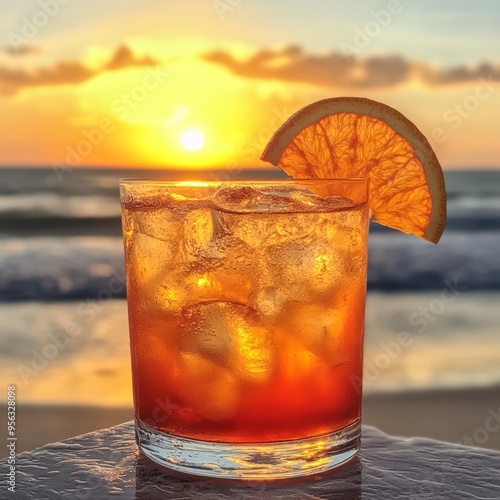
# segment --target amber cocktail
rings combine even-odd
[[[361,179],[339,180],[299,180],[219,182],[178,182],[135,180],[121,180],[128,302],[137,436],[142,453],[161,464],[185,473],[233,478],[262,479],[299,476],[329,469],[349,460],[359,449],[363,336],[366,284],[368,215],[368,181]]]

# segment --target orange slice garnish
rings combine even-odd
[[[426,138],[411,121],[391,107],[366,98],[344,97],[321,100],[305,107],[289,118],[277,131],[267,145],[261,159],[280,167],[295,178],[370,178],[370,207],[372,220],[406,233],[413,234],[437,244],[444,229],[446,221],[446,196],[442,169],[434,152]]]

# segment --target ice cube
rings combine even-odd
[[[213,247],[207,251],[204,256],[200,256],[195,260],[179,269],[179,274],[184,276],[185,286],[193,302],[198,302],[204,300],[215,300],[239,302],[245,303],[248,299],[252,285],[252,271],[254,267],[255,254],[244,242],[227,234],[223,239],[214,241]]]
[[[176,263],[179,273],[186,276],[189,292],[195,300],[213,300],[246,301],[250,292],[250,275],[253,259],[253,253],[245,242],[231,234],[230,229],[224,219],[219,212],[207,209],[193,211],[186,219],[184,231],[184,239],[181,252]]]
[[[267,247],[264,252],[264,259],[266,263],[267,270],[272,277],[272,281],[292,300],[310,300],[320,297],[328,296],[334,293],[335,288],[341,281],[345,266],[343,254],[335,249],[327,240],[312,236],[304,237]]]
[[[130,210],[124,209],[124,230],[141,233],[162,241],[178,243],[179,235],[182,234],[184,213],[182,210],[175,210],[176,207],[169,202],[163,203],[163,200],[158,199],[156,204],[137,210]]]
[[[276,356],[274,343],[271,332],[266,328],[263,322],[255,311],[241,304],[220,301],[215,302],[195,304],[184,309],[180,316],[179,343],[182,351],[198,354],[221,366],[228,368],[239,380],[255,383],[261,383],[268,379],[275,367]]]
[[[179,264],[189,264],[196,267],[205,269],[220,265],[221,259],[225,259],[229,251],[242,243],[239,239],[232,236],[226,222],[219,212],[208,208],[190,211],[185,217],[181,245],[183,250],[179,256]]]
[[[347,361],[352,354],[346,350],[346,346],[353,344],[352,339],[348,338],[351,332],[347,330],[349,318],[346,309],[329,307],[322,304],[293,302],[288,305],[284,314],[283,326],[288,336],[301,346],[323,360],[327,362],[329,366],[337,366]]]
[[[124,218],[125,224],[124,230],[126,254],[126,262],[129,285],[128,293],[134,296],[136,301],[151,305],[159,302],[161,309],[169,309],[171,304],[177,301],[179,295],[170,285],[173,270],[178,259],[183,227],[181,219],[170,211],[156,208],[152,208],[135,212]]]
[[[301,208],[305,211],[311,211],[311,209],[318,211],[324,211],[329,209],[330,205],[327,198],[320,197],[310,191],[306,190],[296,190],[291,193],[291,198],[301,205]]]
[[[314,222],[313,218],[317,214],[310,214],[306,216],[303,214],[294,214],[292,220],[289,214],[284,213],[282,214],[264,213],[254,214],[243,214],[221,213],[221,216],[224,220],[225,226],[232,236],[242,241],[248,247],[249,251],[256,252],[267,246],[276,244],[298,238],[302,238],[312,233],[314,229]]]
[[[141,232],[135,232],[130,236],[130,240],[127,246],[127,255],[126,261],[128,269],[129,278],[141,288],[141,292],[147,290],[152,290],[165,281],[165,279],[169,274],[176,256],[178,246],[178,242],[174,240],[173,241],[161,240],[157,238]]]
[[[227,316],[231,314],[232,304],[224,302],[210,302],[208,303],[201,303],[186,307],[180,312],[179,326],[179,343],[182,351],[194,353],[204,356],[213,361],[222,365],[226,365],[230,358],[232,352],[231,337],[228,328],[228,323]]]
[[[276,361],[274,342],[271,334],[269,330],[263,326],[252,324],[246,321],[238,321],[239,325],[234,327],[233,336],[233,342],[234,348],[233,355],[231,359],[231,366],[233,370],[239,378],[245,381],[258,384],[266,382],[274,370]]]
[[[220,292],[217,299],[245,303],[247,303],[252,287],[255,264],[255,253],[243,242],[234,238],[232,242],[227,246],[225,257],[221,259],[220,265],[214,268],[209,274],[211,278]]]
[[[237,411],[240,397],[239,382],[228,370],[198,354],[189,352],[182,352],[180,358],[180,378],[182,382],[178,390],[178,395],[183,404],[190,408],[201,417],[214,422],[219,422],[232,418]]]
[[[152,273],[153,279],[149,280],[142,291],[142,296],[160,309],[171,311],[179,310],[183,307],[194,303],[212,301],[247,302],[252,286],[252,274],[254,255],[243,242],[237,240],[221,250],[221,258],[207,258],[201,257],[189,263],[176,258],[162,269],[155,269]]]
[[[253,206],[257,205],[261,199],[261,193],[256,189],[250,186],[243,186],[239,187],[222,187],[218,189],[214,196],[214,201],[217,207],[225,211],[234,212],[238,213],[243,211],[244,212],[251,210]]]
[[[223,211],[235,213],[274,213],[296,211],[300,208],[300,204],[296,202],[293,198],[283,191],[277,192],[268,187],[264,187],[257,189],[251,186],[240,186],[236,187],[224,187],[219,189],[214,196],[214,204]]]
[[[232,235],[240,240],[253,249],[259,248],[264,240],[274,231],[276,222],[273,216],[268,213],[270,208],[268,205],[267,210],[263,210],[262,203],[265,202],[261,193],[253,187],[245,186],[235,188],[221,188],[217,191],[214,201],[219,210],[220,219],[224,221],[225,226]],[[251,214],[258,211],[259,215]]]
[[[277,232],[277,217],[271,214],[261,214],[257,215],[253,214],[244,215],[240,214],[223,214],[231,230],[232,234],[243,242],[254,252],[259,249],[264,245],[270,244],[279,240],[280,236]]]
[[[151,308],[158,309],[170,312],[178,312],[183,308],[189,305],[197,302],[218,300],[225,298],[225,294],[221,287],[220,283],[215,281],[211,270],[202,270],[203,266],[177,265],[163,273],[158,275],[156,280],[152,283],[150,287],[144,289],[142,295],[142,300],[147,300]]]
[[[147,272],[147,279],[141,281],[141,296],[162,310],[175,311],[191,303],[219,300],[245,302],[248,298],[251,288],[251,271],[253,266],[254,252],[241,240],[231,235],[220,218],[209,209],[199,209],[187,215],[177,246],[171,250],[167,247],[163,253],[163,242],[156,242],[147,236],[142,249],[138,248],[137,262],[140,269],[135,274],[139,277]]]
[[[313,214],[293,214],[293,223],[287,215],[275,215],[276,226],[275,228],[276,234],[266,240],[266,244],[277,244],[300,238],[304,238],[312,234],[316,226],[319,215]]]
[[[272,324],[276,323],[278,320],[280,315],[283,311],[285,305],[289,299],[288,295],[278,287],[274,286],[265,287],[265,285],[260,285],[264,287],[257,286],[257,290],[250,296],[249,303],[265,320]]]
[[[298,341],[288,335],[283,340],[279,350],[279,367],[280,373],[284,376],[285,380],[292,380],[295,378],[301,378],[313,375],[317,368],[318,364],[322,362],[320,357]]]
[[[197,258],[195,257],[209,248],[212,243],[214,232],[214,226],[212,218],[212,210],[205,208],[194,210],[187,213],[184,220],[184,230],[182,243],[185,254],[188,261]]]
[[[327,216],[322,216],[323,221],[316,225],[314,233],[315,237],[325,239],[332,247],[336,246],[342,253],[343,250],[348,258],[354,253],[361,252],[366,253],[366,247],[367,235],[362,223],[353,220],[359,212],[354,211],[344,214],[338,214],[334,224]],[[347,219],[346,223],[342,222]]]

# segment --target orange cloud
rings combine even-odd
[[[436,68],[428,64],[408,60],[401,56],[393,55],[368,57],[363,59],[359,58],[347,58],[343,55],[335,52],[325,55],[306,55],[299,46],[293,46],[280,50],[261,50],[245,61],[238,61],[229,52],[217,51],[202,55],[203,59],[225,67],[237,75],[252,78],[272,79],[332,87],[365,88],[389,87],[416,80],[428,85],[433,86],[475,81],[481,77],[491,80],[500,79],[500,67],[491,63],[484,63],[474,68],[463,66],[449,69],[443,68]]]
[[[92,70],[88,68],[83,64],[77,61],[61,62],[50,68],[41,68],[34,72],[30,72],[22,70],[15,70],[4,66],[0,66],[0,93],[7,95],[15,94],[22,89],[29,87],[49,86],[67,84],[80,84],[104,72],[123,69],[128,67],[147,66],[151,66],[157,64],[156,60],[150,57],[137,58],[128,47],[124,46],[118,47],[108,63],[103,66],[100,70]]]

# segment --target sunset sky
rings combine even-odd
[[[500,167],[500,2],[493,0],[474,2],[463,0],[388,0],[363,2],[286,0],[144,0],[138,1],[18,0],[1,5],[0,22],[2,36],[0,60],[0,144],[2,165],[81,165],[177,167],[260,166],[259,156],[272,132],[297,109],[321,98],[346,95],[364,96],[384,102],[402,111],[428,136],[445,168]]]

